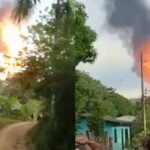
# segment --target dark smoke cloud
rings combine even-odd
[[[132,48],[135,50],[146,40],[150,37],[150,13],[148,7],[147,8],[143,0],[105,0],[107,1],[106,5],[107,11],[107,18],[108,24],[111,29],[115,31],[119,31],[117,32],[120,33],[120,31],[124,31],[129,28],[132,33],[131,40]],[[128,37],[123,37],[126,38]]]
[[[133,71],[135,71],[139,76],[140,74],[140,67],[141,69],[140,62],[140,52],[143,51],[143,60],[149,61],[148,63],[150,64],[149,58],[145,55],[147,55],[147,51],[144,47],[146,44],[150,42],[150,10],[147,6],[144,0],[106,0],[106,1],[107,23],[108,27],[112,32],[117,33],[118,33],[123,40],[126,45],[126,47],[130,50],[129,53],[133,56],[134,60]],[[144,67],[144,77],[146,82],[150,83],[150,73],[149,69]],[[131,42],[129,44],[128,40],[129,41]],[[127,33],[130,32],[130,34]]]

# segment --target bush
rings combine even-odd
[[[48,146],[49,141],[48,143],[50,132],[50,121],[46,120],[42,120],[39,124],[36,124],[38,125],[34,127],[29,133],[30,138],[32,142],[33,143],[34,143],[33,149],[38,150],[47,150],[49,149]]]
[[[132,145],[131,145],[133,149],[137,150],[136,149],[138,150],[139,148],[144,146],[145,144],[146,137],[144,133],[145,132],[140,132],[136,134],[135,134],[132,140]],[[148,133],[147,132],[147,134],[148,134]]]
[[[31,115],[34,114],[35,116],[36,117],[41,108],[41,102],[37,100],[30,100],[25,104],[21,104],[19,100],[16,98],[12,97],[0,96],[0,112],[2,116],[4,116],[12,118],[24,120],[28,120]]]
[[[39,112],[41,108],[41,103],[39,101],[35,100],[31,100],[27,103],[22,105],[21,111],[23,119],[26,120],[28,120],[31,115],[34,114],[35,117],[37,117],[37,115]]]

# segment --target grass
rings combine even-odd
[[[20,121],[6,117],[4,117],[0,116],[0,129],[1,129],[6,126],[10,124],[16,123]]]

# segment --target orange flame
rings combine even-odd
[[[16,72],[18,69],[17,62],[15,58],[18,57],[18,52],[22,50],[23,48],[23,40],[20,36],[19,28],[14,24],[10,21],[6,21],[2,23],[1,22],[0,31],[0,44],[1,50],[0,48],[1,53],[0,62],[0,66],[5,68],[5,72],[0,75],[0,79],[3,79],[7,77],[9,75],[7,74],[12,74]],[[5,59],[4,54],[8,56],[10,56],[6,58]]]
[[[145,44],[143,48],[143,71],[145,82],[146,80],[149,84],[150,82],[150,40],[148,40]]]
[[[17,57],[18,53],[22,48],[23,42],[21,38],[20,37],[19,31],[17,27],[18,26],[16,26],[10,22],[6,22],[2,27],[2,42],[6,45],[7,49],[7,51],[8,55],[13,57]]]
[[[16,26],[9,22],[8,22],[1,28],[3,28],[2,33],[2,39],[3,41],[6,45],[8,49],[8,55],[15,57],[19,54],[18,53],[22,48],[23,42],[22,44],[22,39],[20,37],[18,28]]]
[[[15,3],[12,1],[5,1],[1,3],[0,11],[1,15],[0,16],[0,68],[2,71],[4,67],[5,71],[6,72],[1,73],[0,71],[0,79],[5,79],[11,72],[11,74],[15,73],[17,69],[15,68],[18,68],[16,64],[17,64],[15,57],[18,57],[18,52],[22,50],[23,46],[23,41],[20,35],[20,32],[18,27],[13,21],[11,18],[13,9],[14,9]]]
[[[150,84],[150,39],[146,41],[138,50],[134,52],[135,63],[135,67],[138,74],[139,76],[141,72],[141,59],[140,54],[142,49],[143,59],[143,72],[144,80],[148,83]]]

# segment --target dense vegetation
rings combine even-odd
[[[105,116],[115,117],[119,117],[125,115],[135,115],[135,113],[136,109],[134,104],[128,99],[116,93],[112,88],[108,88],[101,84],[100,81],[96,80],[91,77],[87,73],[79,71],[77,71],[77,75],[76,92],[76,121],[79,121],[83,113],[87,114],[87,113],[92,115],[91,119],[89,120],[91,124],[91,128],[95,131],[95,134],[98,134],[99,125],[101,124],[102,127],[102,123],[103,119]]]
[[[118,117],[126,115],[132,115],[136,117],[136,119],[135,123],[131,128],[131,136],[132,140],[131,144],[132,148],[136,149],[140,147],[142,144],[145,138],[144,132],[142,130],[142,112],[140,100],[136,103],[116,93],[113,88],[108,88],[101,84],[101,82],[94,79],[87,73],[77,70],[77,74],[76,93],[76,119],[77,123],[81,118],[82,120],[82,114],[91,114],[92,116],[88,118],[89,123],[90,121],[91,128],[95,133],[96,136],[101,136],[102,134],[99,129],[100,125],[103,129],[103,117],[107,116],[112,117]],[[149,97],[146,101],[146,108],[147,128],[147,134],[149,134],[150,132],[150,115],[149,110],[150,112],[150,108]]]
[[[97,54],[95,49],[93,43],[96,39],[96,34],[90,27],[86,25],[87,16],[85,12],[85,8],[83,4],[74,1],[73,9],[67,2],[57,3],[53,5],[52,9],[48,8],[45,9],[44,15],[41,13],[37,22],[37,23],[29,28],[29,33],[30,33],[28,41],[33,45],[27,48],[25,57],[20,52],[20,57],[22,62],[21,66],[22,70],[12,77],[7,80],[8,84],[7,91],[8,96],[16,96],[21,102],[26,104],[28,102],[32,99],[37,99],[41,101],[44,101],[45,107],[43,107],[44,118],[41,121],[35,128],[31,134],[36,150],[45,150],[50,149],[54,150],[63,149],[67,150],[74,149],[74,130],[75,112],[74,108],[75,102],[75,67],[81,62],[85,63],[87,62],[92,63],[95,59]]]
[[[39,21],[33,26],[29,28],[30,35],[29,40],[33,46],[28,48],[26,57],[24,58],[20,55],[22,59],[22,66],[23,70],[17,74],[12,78],[7,80],[6,82],[8,86],[4,89],[0,89],[0,94],[3,95],[0,100],[1,115],[19,119],[27,120],[30,116],[33,113],[37,114],[38,111],[42,111],[45,117],[41,121],[30,133],[32,139],[35,145],[35,149],[40,150],[45,150],[50,149],[54,150],[61,149],[69,150],[74,148],[74,116],[77,122],[81,119],[81,114],[91,114],[90,120],[90,124],[96,136],[99,136],[99,125],[103,123],[103,117],[106,116],[117,117],[125,115],[135,115],[137,112],[137,124],[133,127],[135,135],[142,137],[141,128],[141,112],[140,107],[135,105],[128,99],[116,93],[114,89],[106,87],[86,73],[76,70],[76,78],[75,77],[75,68],[80,62],[87,63],[93,63],[97,55],[96,51],[92,43],[96,40],[96,34],[90,27],[86,25],[87,15],[85,11],[85,7],[82,3],[73,2],[72,8],[68,3],[63,2],[62,4],[54,4],[51,11],[48,7],[45,10],[45,16],[41,12]],[[18,1],[18,6],[16,10],[15,19],[18,13],[19,20],[28,15],[30,11],[36,3],[38,1],[27,0],[23,1]],[[134,145],[138,145],[137,142],[140,139],[133,138]],[[148,129],[150,129],[150,121],[147,122]],[[147,115],[150,107],[147,103]],[[76,106],[74,111],[75,96],[76,98]],[[146,116],[149,120],[149,115]],[[75,83],[75,79],[76,79],[76,86]],[[24,3],[27,5],[22,5]]]
[[[36,100],[29,100],[31,101],[24,103],[26,104],[21,103],[21,101],[18,101],[20,100],[14,97],[0,96],[0,116],[3,117],[9,118],[17,120],[30,120],[31,118],[32,113],[36,119],[38,114],[42,109],[41,102],[40,102]]]
[[[136,116],[136,124],[134,124],[134,126],[132,128],[132,147],[136,149],[141,146],[147,137],[148,134],[149,136],[150,132],[150,112],[149,114],[150,110],[150,106],[149,99],[150,101],[149,97],[144,98],[146,99],[146,123],[147,131],[146,136],[143,130],[143,125],[142,110],[140,98],[139,100],[136,104],[137,108],[136,106],[137,111]]]

